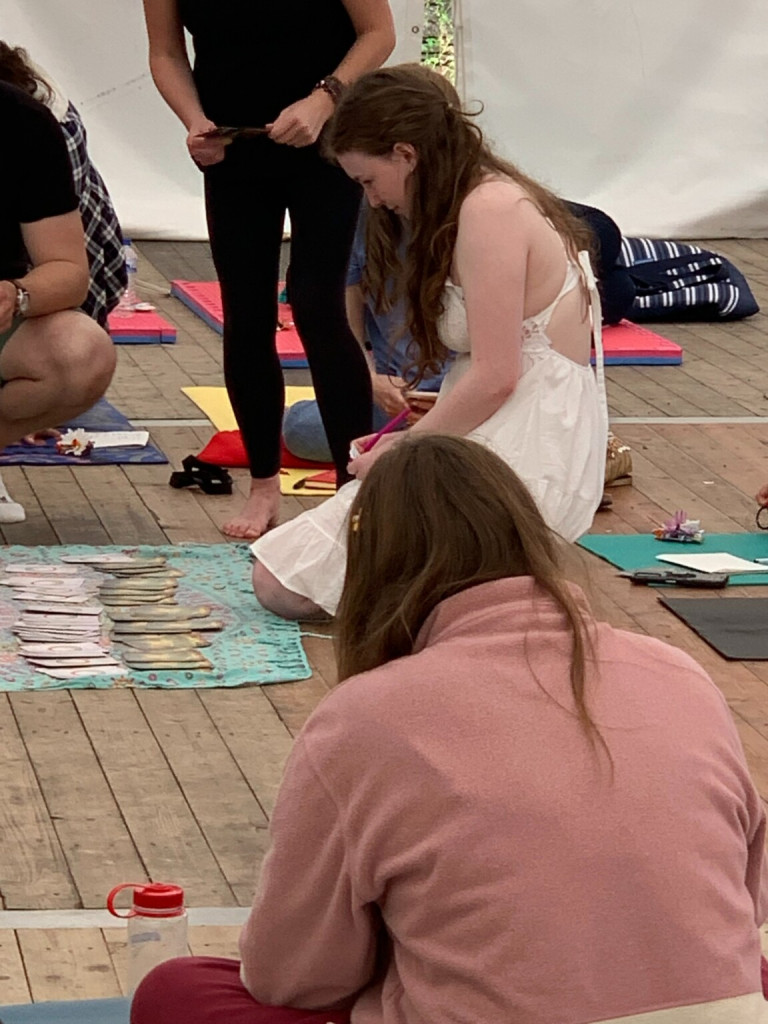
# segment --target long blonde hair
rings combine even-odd
[[[502,175],[521,185],[542,215],[550,219],[572,256],[593,244],[590,229],[552,192],[491,151],[472,115],[463,110],[456,90],[443,76],[420,65],[408,64],[371,71],[348,88],[324,134],[324,151],[334,159],[353,151],[372,156],[388,156],[397,143],[411,143],[419,157],[411,178],[413,191],[412,212],[404,267],[397,252],[403,240],[403,224],[397,216],[386,208],[370,209],[367,222],[367,252],[363,286],[379,312],[388,311],[399,298],[406,297],[407,325],[414,340],[415,384],[427,374],[438,374],[448,353],[438,337],[437,324],[443,309],[442,296],[451,265],[457,236],[460,207],[469,192],[489,173]]]
[[[341,681],[411,653],[418,633],[432,610],[444,599],[480,584],[509,577],[530,576],[564,613],[572,637],[571,687],[578,717],[592,745],[599,744],[611,760],[608,748],[589,712],[587,701],[588,662],[594,657],[590,626],[565,578],[562,566],[562,541],[548,528],[524,484],[508,465],[488,449],[468,439],[446,435],[423,435],[403,440],[378,459],[363,482],[350,510],[346,575],[337,615],[336,654]]]

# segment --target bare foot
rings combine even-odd
[[[61,436],[61,432],[55,428],[45,428],[26,435],[22,438],[21,443],[25,444],[38,446],[44,444],[45,440],[51,438],[58,440]]]
[[[251,480],[250,494],[241,513],[223,526],[221,531],[226,535],[238,539],[255,540],[277,524],[279,515],[280,497],[279,475],[268,478]]]

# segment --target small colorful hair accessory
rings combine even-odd
[[[57,451],[61,454],[71,455],[83,457],[88,455],[92,450],[94,446],[93,440],[84,429],[79,428],[74,430],[70,430],[61,435],[56,444]]]
[[[704,538],[704,532],[701,528],[700,520],[689,520],[684,510],[677,510],[672,518],[663,523],[660,527],[653,531],[653,535],[659,540],[687,543],[701,543]]]
[[[360,513],[355,513],[351,518],[351,532],[356,533],[359,531],[360,521]]]

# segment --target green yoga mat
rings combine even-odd
[[[170,565],[183,573],[178,582],[177,604],[210,605],[213,618],[223,621],[224,629],[208,634],[212,645],[201,649],[214,668],[206,671],[175,670],[140,672],[126,668],[125,674],[114,677],[99,675],[61,681],[37,672],[18,652],[18,644],[12,630],[19,613],[8,586],[0,586],[0,691],[129,687],[154,688],[205,688],[286,682],[309,678],[311,671],[304,652],[298,624],[281,619],[262,608],[255,599],[250,581],[251,565],[247,545],[225,544],[187,544],[172,546],[99,546],[71,545],[31,547],[14,545],[0,549],[0,576],[8,563],[57,563],[62,556],[119,552],[143,557],[166,556]],[[85,566],[77,565],[83,575],[104,579],[103,575]]]
[[[579,540],[579,545],[623,570],[630,570],[662,567],[672,569],[672,564],[658,561],[656,556],[660,554],[671,555],[677,553],[690,554],[724,552],[746,559],[768,558],[768,532],[762,533],[718,534],[706,534],[702,543],[680,543],[659,541],[652,535],[622,535],[588,534]],[[729,585],[747,585],[768,584],[768,566],[766,572],[731,575]]]

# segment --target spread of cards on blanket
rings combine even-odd
[[[208,631],[222,629],[224,623],[211,617],[211,606],[180,606],[175,599],[181,571],[170,567],[165,557],[141,558],[120,554],[64,555],[60,564],[20,563],[8,565],[0,583],[12,588],[21,613],[13,628],[20,643],[19,654],[39,671],[55,679],[64,680],[92,675],[95,669],[107,675],[124,675],[125,666],[139,672],[165,669],[212,670],[212,666],[200,649],[209,646]],[[113,650],[101,647],[105,613]],[[103,578],[86,577],[79,569],[87,565]]]
[[[277,618],[258,606],[249,583],[250,568],[245,545],[144,546],[132,548],[73,546],[26,548],[11,546],[0,552],[0,689],[100,686],[206,687],[289,681],[310,676],[297,625]]]

